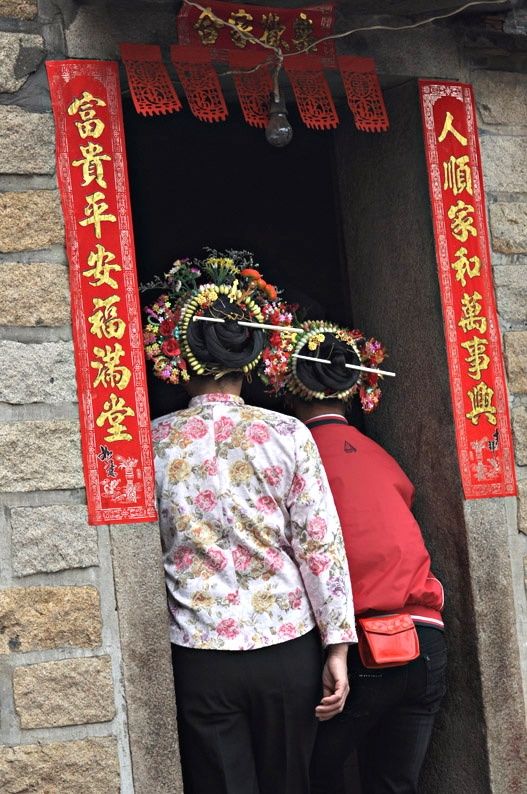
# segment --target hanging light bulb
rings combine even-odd
[[[292,140],[293,134],[293,130],[287,118],[287,111],[284,97],[280,91],[277,95],[274,91],[271,95],[270,118],[265,131],[265,136],[268,143],[278,148],[286,146]]]

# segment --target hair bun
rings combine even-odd
[[[229,300],[228,296],[220,294],[214,302],[203,312],[203,316],[221,318],[225,322],[190,321],[186,333],[186,341],[191,351],[198,361],[219,365],[226,368],[241,369],[255,360],[260,354],[264,347],[265,339],[263,330],[256,328],[249,328],[239,325],[238,320],[247,320],[254,321],[250,316],[250,312]]]

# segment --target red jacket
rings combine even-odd
[[[419,623],[442,627],[443,587],[430,570],[430,558],[424,544],[420,529],[411,511],[415,490],[412,484],[394,459],[376,443],[348,424],[344,417],[332,413],[314,418],[306,422],[313,435],[325,467],[342,526],[352,584],[356,614],[393,614],[407,612]]]

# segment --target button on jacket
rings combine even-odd
[[[168,599],[171,642],[179,645],[207,649],[246,650],[282,642],[301,636],[317,625],[324,645],[356,641],[351,588],[339,520],[321,461],[308,429],[296,419],[268,410],[246,405],[240,397],[227,394],[210,394],[192,398],[188,408],[157,419],[152,424],[157,494]]]

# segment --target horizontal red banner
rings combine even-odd
[[[73,323],[84,467],[90,525],[150,521],[157,519],[150,428],[125,150],[117,63],[97,61],[69,61],[46,62],[56,125],[58,179],[64,213],[70,272]]]
[[[466,498],[476,498],[515,495],[516,485],[507,394],[493,288],[479,145],[473,96],[470,84],[419,81],[425,134],[436,243],[461,475]]]
[[[252,49],[257,45],[239,34],[249,34],[264,45],[280,48],[284,54],[298,53],[317,40],[332,34],[333,28],[335,3],[292,9],[242,5],[226,2],[211,2],[203,10],[184,2],[177,16],[178,44],[186,46],[200,45],[209,48],[212,61],[225,62],[229,60],[229,52],[236,50]],[[335,44],[333,40],[319,43],[308,52],[320,57],[323,68],[333,69],[337,67]]]

